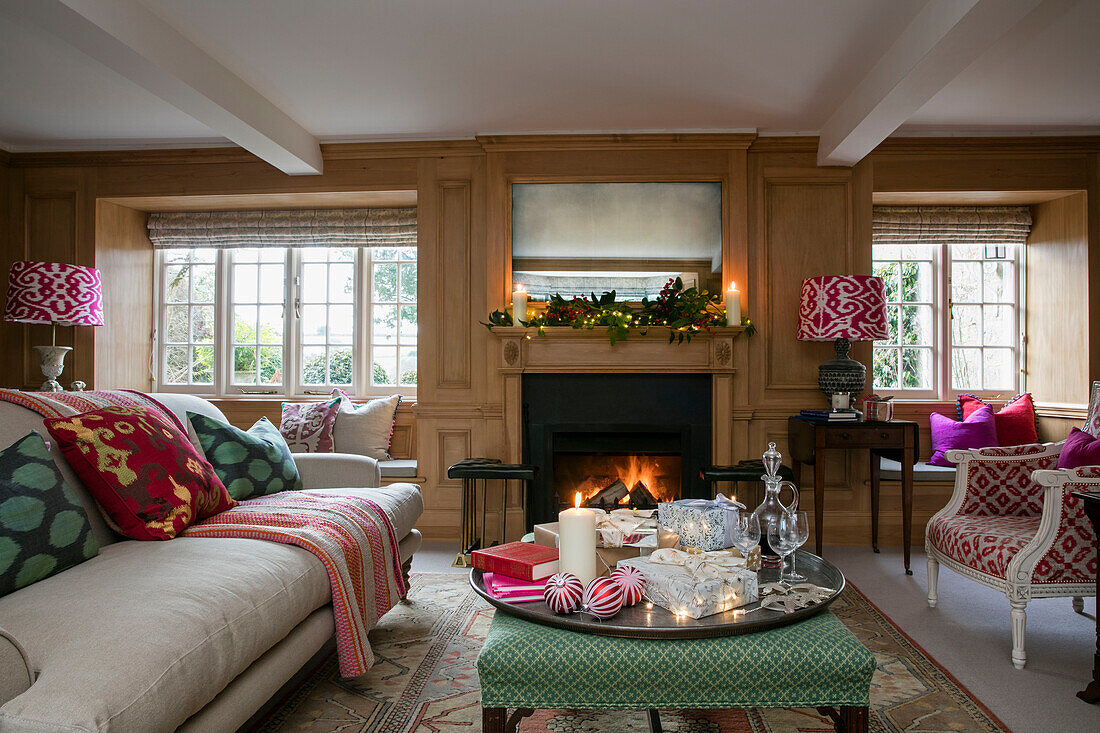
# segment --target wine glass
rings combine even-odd
[[[733,540],[735,545],[747,562],[753,549],[758,546],[761,538],[761,530],[758,518],[755,514],[738,515],[737,525]]]
[[[767,538],[772,550],[780,557],[779,581],[791,579],[785,576],[783,571],[785,558],[795,551],[799,545],[797,541],[797,520],[793,513],[783,511],[776,519],[775,523],[769,525]]]
[[[808,519],[805,511],[788,512],[793,522],[794,527],[796,546],[796,551],[791,554],[790,570],[786,577],[791,580],[798,582],[807,580],[807,577],[797,572],[796,567],[796,562],[797,548],[802,546],[808,540],[809,534]]]

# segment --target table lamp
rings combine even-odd
[[[849,409],[852,395],[858,395],[865,388],[866,370],[864,365],[848,356],[852,340],[872,340],[888,338],[883,279],[872,276],[850,275],[832,275],[807,278],[802,282],[797,339],[809,341],[834,341],[836,357],[819,365],[818,384],[823,393],[830,398],[833,409]]]
[[[42,373],[48,378],[40,390],[44,391],[63,391],[57,379],[63,371],[65,354],[73,347],[56,345],[56,327],[82,325],[96,326],[103,325],[101,278],[98,270],[64,263],[17,261],[11,266],[4,321],[33,324],[50,324],[53,328],[51,346],[34,346],[40,354]]]

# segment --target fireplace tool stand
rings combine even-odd
[[[459,551],[453,564],[454,567],[470,567],[470,554],[475,550],[490,546],[486,534],[486,516],[488,485],[490,481],[499,481],[501,488],[501,513],[499,529],[499,540],[491,544],[505,543],[507,492],[510,480],[519,480],[522,487],[521,505],[526,512],[528,483],[534,479],[538,470],[537,466],[520,464],[502,464],[499,459],[481,458],[467,458],[449,467],[447,473],[448,479],[462,479],[461,533]],[[479,480],[481,515],[480,529],[477,522],[478,494]]]

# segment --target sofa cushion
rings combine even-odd
[[[210,466],[188,439],[168,418],[153,410],[134,407],[108,407],[69,417],[45,419],[44,424],[59,445],[66,459],[119,532],[134,539],[151,540],[171,539],[193,522],[220,512],[236,504]]]
[[[32,687],[0,708],[0,730],[172,731],[200,709],[263,653],[289,633],[312,612],[331,601],[330,584],[323,564],[311,553],[297,547],[258,540],[181,537],[165,543],[120,542],[105,547],[97,558],[0,599],[0,614],[6,630],[20,642],[38,674]]]
[[[419,487],[408,483],[395,483],[387,486],[374,488],[340,488],[318,489],[315,493],[353,496],[373,501],[385,512],[392,522],[397,540],[401,540],[411,531],[422,514],[424,509],[423,499]]]
[[[417,461],[414,459],[393,459],[389,460],[379,461],[378,465],[382,478],[415,478],[417,475]]]
[[[283,491],[302,489],[302,482],[289,448],[279,430],[263,416],[247,431],[196,413],[188,412],[187,417],[197,436],[203,452],[231,496],[238,501]]]
[[[279,429],[286,440],[292,452],[332,453],[334,449],[332,435],[339,408],[340,398],[336,397],[325,402],[313,403],[282,403],[281,419]]]
[[[366,455],[380,461],[391,459],[389,452],[397,410],[401,401],[401,395],[393,395],[383,398],[373,399],[357,406],[343,390],[334,390],[340,397],[339,409],[333,430],[334,448],[335,452]]]
[[[87,515],[72,489],[66,485],[52,458],[44,441],[38,433],[31,433],[0,452],[0,597],[71,567],[97,555],[99,544],[91,533]]]

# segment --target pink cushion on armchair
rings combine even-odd
[[[933,453],[927,464],[946,467],[956,466],[945,458],[945,451],[998,446],[998,441],[994,414],[990,406],[983,406],[973,412],[961,422],[937,413],[931,413],[930,420]]]
[[[1064,443],[1062,449],[1059,454],[1057,468],[1075,468],[1083,466],[1100,466],[1100,439],[1074,427]]]

